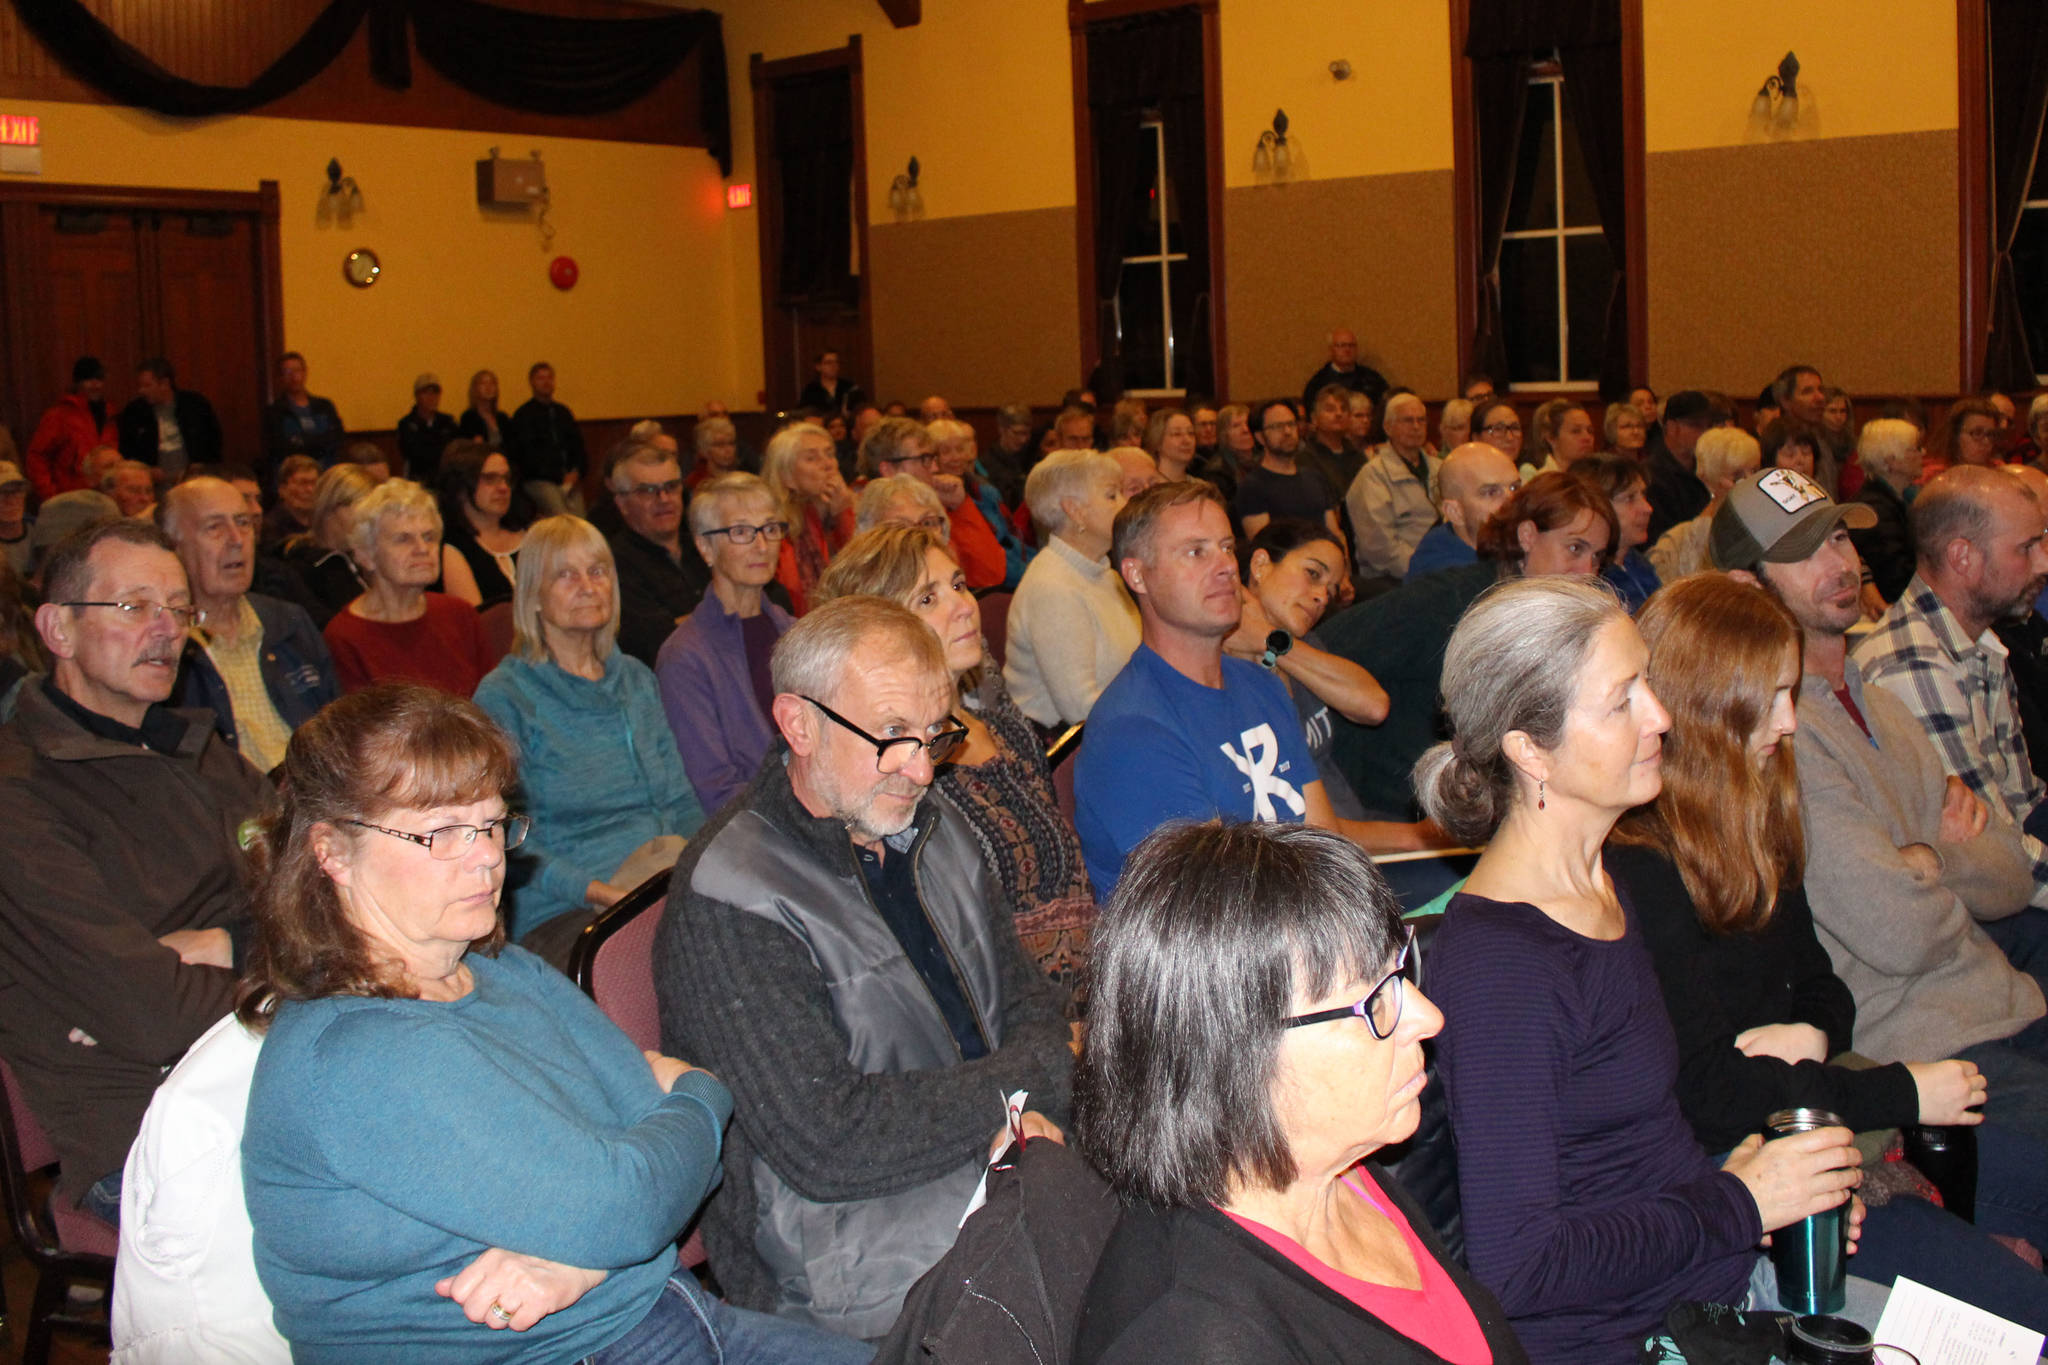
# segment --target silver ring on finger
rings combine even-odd
[[[499,1323],[509,1325],[513,1318],[513,1313],[506,1310],[498,1301],[494,1300],[487,1309],[488,1315]]]

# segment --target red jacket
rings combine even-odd
[[[98,445],[118,445],[115,418],[110,406],[103,427],[95,424],[88,402],[77,392],[65,396],[44,413],[25,451],[26,472],[42,501],[63,492],[88,488],[83,472],[84,457]]]

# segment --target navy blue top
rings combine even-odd
[[[1283,682],[1257,664],[1224,656],[1220,690],[1192,680],[1142,644],[1091,708],[1075,765],[1076,823],[1090,877],[1101,900],[1109,898],[1129,851],[1157,828],[1174,820],[1299,821],[1306,817],[1305,787],[1319,778],[1300,718]]]
[[[987,1046],[977,1018],[943,944],[920,902],[914,876],[915,830],[905,832],[911,837],[888,843],[886,857],[879,857],[874,850],[856,845],[855,852],[875,906],[933,998],[965,1061],[987,1056]]]
[[[1478,556],[1474,547],[1465,543],[1448,523],[1440,522],[1425,533],[1410,559],[1404,583],[1442,570],[1476,563]]]
[[[1601,941],[1578,935],[1527,903],[1504,903],[1462,893],[1451,899],[1429,963],[1429,993],[1447,1018],[1435,1050],[1456,1141],[1467,1260],[1475,1276],[1497,1294],[1533,1362],[1630,1364],[1646,1336],[1680,1300],[1738,1303],[1744,1295],[1762,1230],[1755,1201],[1738,1177],[1718,1171],[1695,1138],[1676,1101],[1678,1047],[1635,912],[1618,887],[1627,927],[1620,940]]]
[[[1611,563],[1602,570],[1601,577],[1615,589],[1627,610],[1633,615],[1662,586],[1660,577],[1655,569],[1638,549],[1631,548],[1617,561]]]

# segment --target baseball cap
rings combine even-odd
[[[1795,563],[1811,557],[1839,524],[1865,530],[1877,524],[1876,510],[1864,503],[1837,504],[1816,482],[1793,469],[1774,468],[1749,475],[1734,486],[1715,515],[1710,527],[1710,549],[1715,566],[1724,570],[1752,570],[1762,563]]]
[[[40,554],[77,529],[102,521],[119,519],[119,507],[109,495],[92,490],[74,490],[54,496],[43,503],[30,534],[31,549]]]
[[[25,486],[28,482],[19,466],[12,462],[0,461],[0,492],[19,486]]]
[[[437,376],[432,373],[422,373],[416,379],[413,386],[413,392],[417,394],[428,389],[440,390],[442,386]]]

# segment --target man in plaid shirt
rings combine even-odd
[[[1918,569],[1906,589],[1852,654],[1866,681],[1880,685],[1902,702],[1925,726],[1945,766],[1983,799],[1994,814],[2023,829],[2035,867],[2034,906],[2048,907],[2047,789],[2030,767],[2005,647],[1991,628],[1995,621],[2031,603],[2048,580],[2048,550],[2043,543],[2044,510],[2024,482],[1999,469],[1956,466],[1927,483],[1911,510]]]

